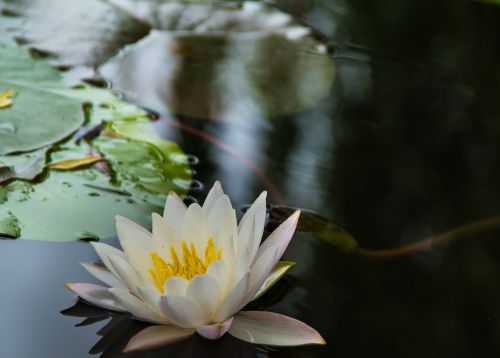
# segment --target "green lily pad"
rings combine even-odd
[[[85,118],[81,109],[82,101],[65,95],[57,91],[55,86],[61,85],[61,76],[45,62],[31,58],[27,52],[14,45],[0,44],[0,92],[7,90],[13,90],[17,93],[11,106],[0,110],[0,155],[17,152],[31,151],[62,140],[78,129],[83,123]]]
[[[175,143],[160,138],[155,132],[147,112],[118,98],[108,91],[85,85],[69,88],[57,83],[57,78],[45,61],[32,58],[34,68],[50,69],[39,81],[54,81],[54,85],[43,87],[56,97],[64,98],[78,104],[71,115],[83,117],[80,123],[104,129],[89,138],[81,139],[79,133],[70,136],[78,127],[71,131],[63,140],[35,152],[6,155],[0,155],[0,236],[17,237],[40,240],[63,241],[81,239],[97,239],[115,235],[114,215],[123,215],[146,227],[150,226],[151,212],[161,212],[168,192],[173,191],[184,196],[189,189],[191,181],[191,170],[186,156]],[[62,171],[46,168],[46,158],[51,163],[81,158],[100,154],[105,160],[90,166],[83,166],[72,170]],[[53,102],[37,103],[41,112],[50,112]],[[13,105],[21,111],[31,102],[23,102],[17,96]],[[26,60],[27,52],[18,52],[20,65]],[[30,88],[14,88],[21,95]],[[3,73],[2,60],[0,60],[0,77]],[[0,117],[8,110],[1,110]],[[36,177],[37,181],[27,181]],[[23,123],[22,131],[27,124]],[[23,81],[28,82],[28,76]]]

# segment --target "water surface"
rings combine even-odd
[[[184,83],[154,82],[154,101],[167,100],[154,107],[163,115],[157,127],[162,136],[178,141],[185,151],[199,157],[195,178],[206,185],[201,193],[193,193],[194,199],[202,200],[211,183],[219,178],[238,209],[250,203],[262,189],[270,192],[269,202],[313,210],[350,232],[365,251],[398,248],[484,218],[500,216],[500,48],[499,35],[500,7],[473,1],[436,1],[425,4],[420,1],[301,1],[281,2],[291,11],[299,13],[319,29],[335,52],[327,58],[336,65],[336,81],[321,94],[298,109],[274,112],[260,106],[240,87],[230,102],[209,106],[204,96],[202,113],[175,114],[168,96],[161,96]],[[129,356],[222,357],[497,357],[500,349],[500,230],[494,228],[470,233],[439,246],[396,257],[376,259],[342,251],[311,232],[298,233],[285,257],[298,263],[283,282],[257,305],[298,318],[316,328],[329,343],[325,346],[276,350],[248,345],[228,337],[213,345],[197,338],[157,351],[134,354]],[[76,262],[97,259],[87,242],[53,243],[22,241],[2,241],[0,259],[2,317],[0,355],[7,357],[88,357],[90,353],[108,357],[119,357],[126,340],[142,326],[118,315],[111,318],[80,304],[63,315],[58,312],[74,305],[76,299],[64,289],[64,282],[92,280]],[[127,92],[132,100],[151,106],[135,89],[148,85],[140,75],[131,71],[115,78],[114,87]],[[227,74],[228,68],[215,66],[231,60],[231,50],[211,56],[210,70]],[[291,98],[300,98],[301,83],[283,86]],[[136,65],[152,64],[159,71],[158,78],[168,78],[153,56]],[[181,92],[184,105],[206,94]],[[73,326],[89,316],[91,324],[80,327]],[[261,75],[266,76],[265,62],[260,61]],[[273,103],[289,103],[282,97],[275,97]],[[204,44],[198,44],[201,58]]]

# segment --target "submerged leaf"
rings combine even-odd
[[[356,241],[348,232],[334,224],[327,219],[312,211],[301,209],[301,214],[297,228],[297,230],[309,232],[342,250],[349,252],[357,251],[358,245]],[[271,218],[278,221],[282,221],[298,208],[283,206],[273,206],[270,210],[270,214]]]
[[[47,168],[51,169],[64,170],[69,170],[86,166],[93,164],[99,161],[106,160],[100,156],[89,156],[87,157],[77,158],[73,159],[69,159],[57,162],[47,164]]]

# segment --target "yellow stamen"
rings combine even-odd
[[[200,258],[193,242],[189,242],[189,246],[185,241],[181,241],[182,254],[181,261],[173,245],[170,246],[170,259],[168,263],[154,251],[150,253],[152,263],[152,267],[148,271],[152,278],[153,283],[160,292],[164,295],[164,284],[169,278],[175,276],[190,280],[197,276],[205,273],[210,264],[222,258],[222,248],[216,250],[213,238],[209,237],[205,250],[205,254],[204,261]]]
[[[13,102],[13,99],[12,99],[17,93],[16,91],[12,90],[8,90],[0,92],[0,109],[6,108],[11,106]]]

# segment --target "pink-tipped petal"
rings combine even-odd
[[[124,350],[124,352],[128,352],[142,350],[146,350],[155,348],[177,342],[188,337],[194,333],[194,329],[189,329],[168,325],[159,325],[146,328],[131,338]]]
[[[233,321],[233,317],[232,317],[222,323],[220,323],[209,325],[201,326],[196,329],[196,332],[203,337],[210,340],[215,340],[221,338],[229,329]]]
[[[242,311],[235,315],[233,323],[228,331],[232,336],[251,343],[273,346],[295,346],[313,344],[327,344],[321,336],[315,329],[300,321],[277,313],[258,311]]]
[[[87,283],[67,283],[66,287],[74,293],[80,298],[89,303],[102,308],[114,311],[125,312],[126,310],[122,305],[115,300],[113,296],[109,293],[108,288],[99,285]]]
[[[259,248],[254,262],[258,260],[261,255],[267,251],[272,248],[277,250],[277,256],[272,264],[273,268],[281,257],[286,249],[292,238],[296,228],[300,215],[300,210],[298,210],[288,218],[273,231],[269,236],[262,244]]]

